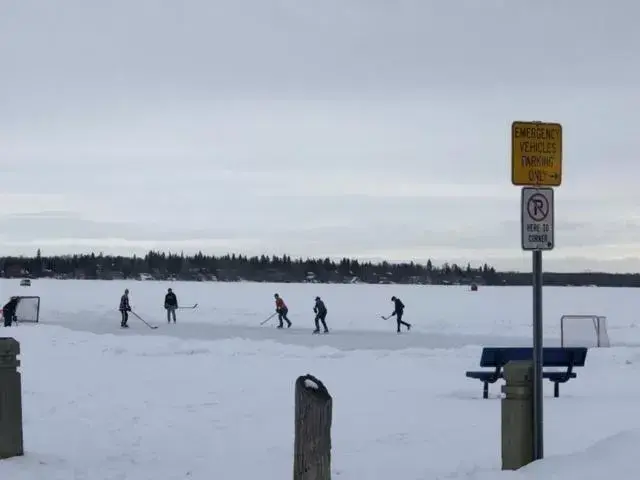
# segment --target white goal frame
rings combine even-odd
[[[560,320],[561,340],[561,346],[565,348],[565,337],[564,328],[565,320],[571,319],[575,320],[576,319],[591,320],[593,323],[594,329],[596,336],[596,347],[610,347],[610,342],[607,329],[607,317],[598,315],[582,315],[572,314],[570,315],[562,315]]]
[[[18,296],[21,302],[24,299],[37,299],[36,315],[36,319],[34,320],[29,319],[27,320],[22,319],[17,316],[17,310],[16,313],[16,319],[18,323],[39,323],[40,307],[40,296]]]

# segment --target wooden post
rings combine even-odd
[[[322,382],[311,375],[299,376],[295,384],[295,427],[293,480],[331,480],[331,435],[332,413],[332,397]]]
[[[6,459],[24,454],[23,441],[23,431],[21,377],[20,372],[16,369],[21,365],[17,357],[20,353],[20,343],[13,338],[0,338],[0,459]]]

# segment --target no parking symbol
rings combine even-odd
[[[544,188],[526,187],[522,189],[521,211],[522,210],[521,220],[522,234],[521,238],[523,250],[552,250],[554,246],[554,217],[553,213],[554,207],[553,203],[554,197],[554,192],[552,188]]]
[[[527,204],[527,211],[530,219],[537,222],[542,222],[547,218],[549,211],[549,202],[546,196],[539,193],[535,193],[528,199]]]

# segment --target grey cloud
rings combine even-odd
[[[640,260],[636,257],[632,256],[628,256],[621,258],[609,258],[601,259],[591,256],[573,256],[569,257],[556,257],[546,262],[549,266],[544,268],[548,269],[550,268],[559,271],[572,272],[581,271],[608,272],[612,272],[637,273],[640,269]],[[530,269],[531,267],[525,264],[520,266],[522,268]]]
[[[20,215],[0,217],[0,228],[4,233],[5,241],[16,242],[37,238],[84,239],[119,238],[134,242],[183,242],[191,239],[216,240],[232,251],[235,242],[242,240],[263,245],[265,249],[321,251],[333,255],[343,251],[354,251],[366,256],[370,251],[396,249],[472,249],[479,255],[496,248],[518,249],[520,240],[519,207],[517,194],[512,200],[500,196],[485,198],[393,197],[377,197],[357,195],[313,196],[302,197],[276,196],[248,199],[241,205],[228,208],[208,210],[206,205],[197,210],[185,211],[182,216],[167,216],[160,207],[157,213],[133,222],[111,222],[85,219],[71,215]],[[592,224],[575,221],[557,221],[555,242],[564,248],[584,246],[586,237],[589,246],[627,244],[639,241],[639,222],[616,223],[602,218],[595,233]],[[189,208],[189,200],[182,198],[172,208]]]
[[[519,248],[520,223],[517,217],[510,220],[496,220],[494,215],[516,210],[504,200],[483,199],[480,208],[470,207],[467,198],[447,199],[410,197],[402,198],[384,198],[352,196],[326,198],[318,197],[299,198],[292,205],[290,198],[271,197],[247,207],[244,213],[235,222],[219,221],[216,214],[191,222],[171,221],[109,222],[88,220],[67,215],[19,215],[0,218],[0,227],[7,240],[16,241],[35,238],[120,238],[131,241],[145,241],[178,242],[196,238],[227,241],[230,249],[236,239],[250,239],[269,248],[295,249],[301,245],[313,251],[338,252],[342,250],[359,249],[363,254],[378,249],[452,248],[473,249],[478,252],[498,248]],[[587,237],[589,246],[627,244],[640,241],[640,222],[618,223],[602,220],[597,231],[589,224],[574,222],[557,223],[556,242],[564,247],[578,247],[584,245]]]
[[[602,9],[600,2],[537,2],[535,10],[525,3],[455,1],[437,4],[408,0],[392,4],[360,0],[346,4],[337,0],[306,5],[291,1],[267,2],[196,1],[185,3],[138,1],[91,2],[74,0],[53,4],[22,0],[5,5],[0,26],[2,53],[11,70],[21,70],[28,83],[50,91],[67,87],[70,78],[74,84],[117,87],[156,85],[201,90],[282,90],[318,88],[365,90],[381,86],[405,89],[429,86],[517,84],[532,86],[540,85],[623,84],[639,80],[633,61],[638,36],[634,21],[639,9],[635,2],[620,1],[615,8]],[[531,42],[531,30],[544,33]],[[46,73],[47,83],[39,81]]]
[[[104,248],[125,253],[155,245],[167,248],[238,250],[366,255],[480,257],[519,265],[519,190],[509,184],[509,123],[517,118],[562,121],[564,128],[564,182],[556,191],[557,250],[549,261],[570,264],[569,258],[597,258],[603,249],[616,267],[638,241],[638,207],[634,111],[640,108],[638,55],[640,35],[635,25],[640,6],[626,0],[604,10],[598,2],[519,2],[458,0],[451,2],[356,0],[351,2],[243,1],[184,2],[64,0],[55,4],[33,0],[8,0],[0,5],[0,55],[3,59],[0,114],[0,168],[5,193],[35,195],[4,203],[1,213],[24,213],[42,208],[43,198],[57,199],[47,207],[70,212],[67,217],[30,218],[2,217],[3,247],[14,252],[40,242],[58,250]]]
[[[596,222],[572,222],[558,225],[557,230],[558,239],[563,244],[570,246],[580,246],[585,244],[590,246],[623,245],[634,246],[640,244],[640,222],[631,220],[613,221],[599,220]]]
[[[182,230],[173,228],[169,225],[141,225],[137,223],[119,222],[101,222],[79,218],[68,214],[54,213],[45,215],[16,215],[0,217],[0,225],[1,237],[10,242],[28,241],[35,238],[48,239],[90,239],[97,240],[105,238],[120,238],[132,241],[150,241],[157,239],[164,242],[179,241],[210,236],[214,237],[214,232],[203,230]],[[224,238],[232,240],[238,232],[226,230]]]

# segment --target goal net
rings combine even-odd
[[[39,322],[40,300],[40,296],[20,296],[16,311],[16,318],[18,322],[32,322],[36,323]]]
[[[607,328],[607,319],[605,316],[591,315],[563,315],[561,318],[561,343],[562,347],[609,347],[610,343]]]

